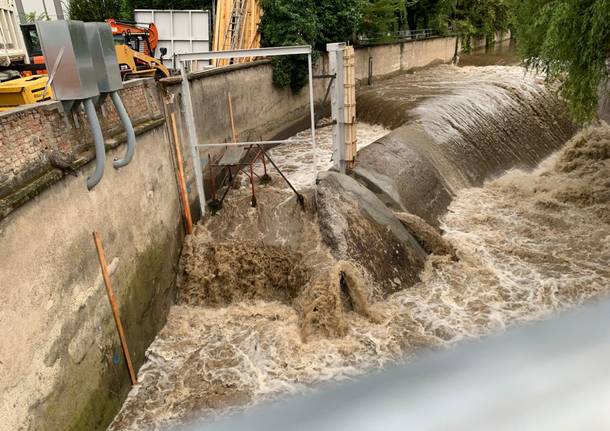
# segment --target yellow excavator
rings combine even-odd
[[[19,106],[52,99],[53,95],[52,90],[48,83],[48,76],[37,33],[35,24],[23,24],[21,28],[23,39],[27,53],[23,61],[13,62],[0,70],[0,111],[13,109]],[[158,42],[158,35],[155,25],[151,23],[146,26],[139,24],[109,19],[105,21],[111,26],[116,44],[115,49],[123,80],[147,77],[161,78],[170,76],[170,71],[163,65],[162,58],[166,52],[165,48],[160,49],[161,59],[153,58]]]
[[[155,53],[158,43],[158,32],[154,23],[144,24],[135,22],[118,20],[112,18],[105,20],[111,27],[115,41],[117,58],[121,71],[124,80],[131,79],[138,77],[156,77],[157,79],[170,76],[170,72],[163,64],[163,57],[167,51],[165,48],[160,48],[160,59],[155,58]]]

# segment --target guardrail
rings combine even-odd
[[[395,32],[387,32],[372,34],[362,34],[357,36],[357,44],[361,46],[364,45],[370,45],[382,43],[427,39],[435,37],[450,35],[455,35],[455,32],[451,31],[447,34],[443,33],[443,35],[434,29],[420,29],[416,30],[403,30]]]

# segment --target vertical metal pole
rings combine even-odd
[[[345,115],[345,96],[344,73],[344,55],[345,43],[334,43],[326,45],[329,53],[330,72],[335,76],[331,90],[331,103],[332,119],[334,120],[333,131],[333,158],[335,165],[341,173],[346,174]]]
[[[310,107],[311,132],[314,167],[314,184],[317,179],[318,169],[318,163],[317,146],[316,139],[315,118],[314,95],[313,78],[313,74],[312,55],[311,52],[308,56],[309,87]]]
[[[181,78],[182,78],[182,97],[185,113],[186,127],[189,144],[196,181],[197,190],[198,194],[202,217],[206,214],[206,200],[203,182],[203,174],[200,156],[197,144],[197,137],[193,109],[190,87],[186,70],[184,65],[184,61],[179,61]]]
[[[55,12],[56,12],[56,19],[59,20],[64,20],[64,16],[62,4],[61,0],[53,0]]]
[[[336,86],[337,108],[337,119],[338,137],[339,169],[341,173],[346,174],[346,147],[345,124],[345,104],[344,55],[345,45],[343,44],[335,53],[337,61],[337,77],[335,81]]]
[[[119,308],[115,297],[110,278],[107,262],[101,240],[101,235],[97,232],[93,232],[94,240],[102,273],[103,279],[115,323],[124,355],[132,385],[137,385],[137,377],[131,359],[125,334],[119,314]]]
[[[25,23],[25,14],[23,5],[22,0],[15,0],[15,4],[18,15],[18,19],[19,23]],[[26,45],[22,45],[20,46],[24,46]]]

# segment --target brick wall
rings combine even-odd
[[[60,102],[44,102],[14,110],[0,113],[0,219],[7,215],[15,206],[7,204],[7,200],[15,201],[14,195],[33,183],[50,174],[55,181],[65,174],[51,165],[51,159],[61,159],[78,168],[92,159],[93,143],[87,120],[82,107],[66,114]],[[120,94],[134,126],[161,119],[163,114],[159,93],[153,79],[128,82]],[[115,146],[123,141],[124,131],[111,99],[107,98],[98,109],[98,115],[108,146]],[[42,181],[47,187],[50,181]]]

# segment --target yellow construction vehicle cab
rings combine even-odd
[[[158,78],[169,77],[170,73],[160,60],[149,56],[141,52],[136,51],[126,45],[116,45],[115,48],[117,58],[123,79],[126,80],[141,77],[153,77]]]
[[[22,105],[31,104],[45,100],[51,100],[53,96],[51,87],[47,85],[48,79],[48,75],[31,75],[33,76],[24,77],[7,81],[0,84],[0,111],[10,110]]]
[[[146,23],[146,24],[110,18],[105,21],[110,25],[115,40],[117,59],[120,66],[122,76],[124,80],[140,77],[155,77],[157,79],[170,76],[170,72],[163,64],[162,60],[167,51],[164,47],[159,49],[161,57],[159,60],[155,58],[155,53],[157,49],[159,36],[155,23]]]

